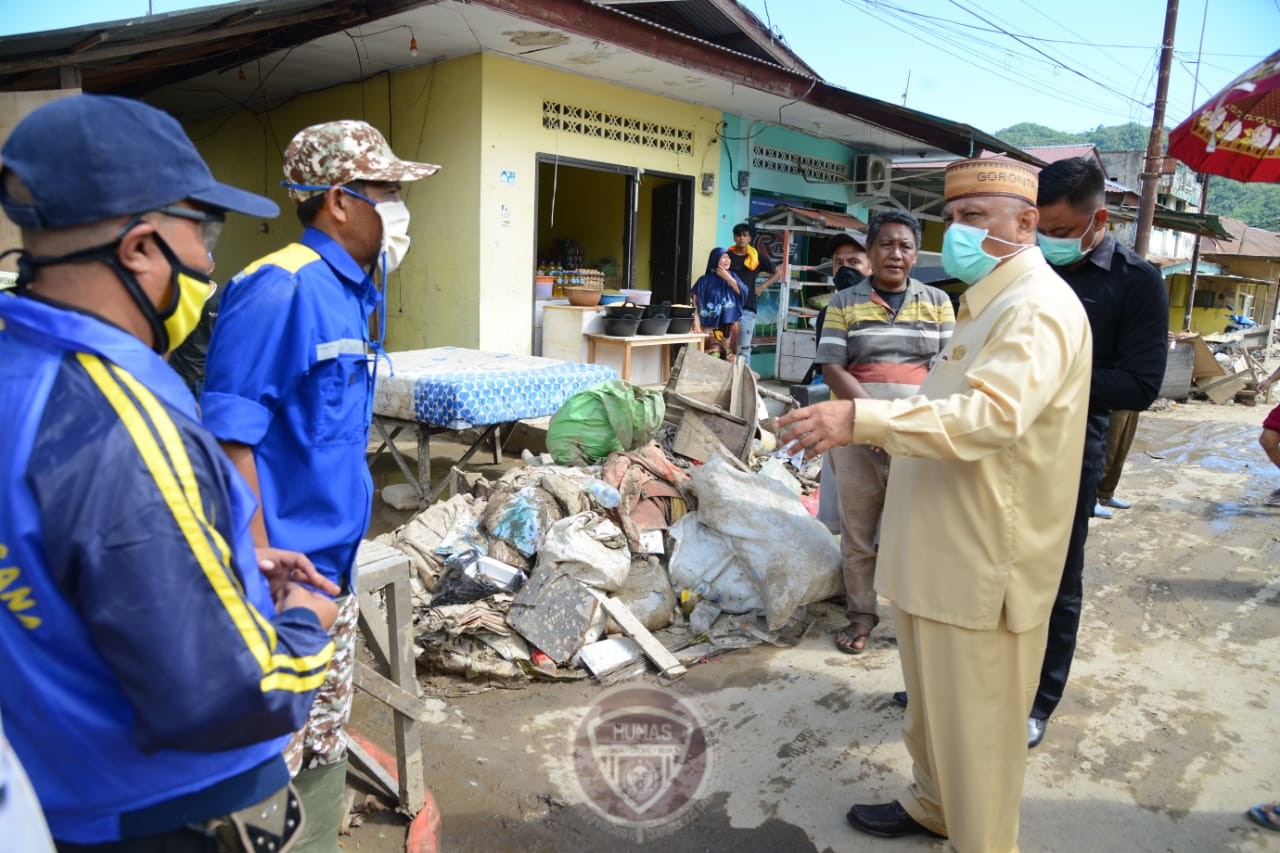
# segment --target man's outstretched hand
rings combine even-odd
[[[294,582],[315,588],[331,596],[337,596],[340,592],[339,587],[319,573],[315,566],[305,554],[272,547],[256,548],[259,569],[268,581],[273,601],[279,606],[281,596],[287,584]]]
[[[806,458],[813,458],[835,447],[851,444],[855,409],[855,404],[848,400],[832,400],[793,410],[777,419],[779,446],[795,441],[790,450],[803,450]]]

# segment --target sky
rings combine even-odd
[[[976,127],[990,133],[1025,120],[1069,132],[1128,122],[1151,123],[1166,0],[987,0],[828,0],[740,0],[825,79],[847,89]],[[1280,0],[1181,0],[1165,124],[1172,128],[1241,72],[1280,47]],[[0,35],[63,28],[216,4],[203,0],[52,0],[24,3],[5,0]]]
[[[897,104],[913,108],[992,132],[1026,120],[1066,132],[1134,121],[1151,125],[1167,0],[987,0],[741,0],[827,81],[844,88]],[[1175,33],[1175,57],[1169,90],[1165,126],[1177,125],[1202,102],[1261,59],[1280,48],[1280,0],[1181,0]],[[1199,56],[1199,88],[1194,87]]]

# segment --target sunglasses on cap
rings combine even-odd
[[[202,240],[211,257],[226,219],[223,213],[212,213],[195,209],[175,206],[170,205],[156,208],[152,211],[168,216],[185,219],[200,223]]]

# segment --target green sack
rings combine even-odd
[[[664,419],[665,405],[661,391],[648,390],[621,380],[613,380],[592,387],[569,398],[551,419],[547,436],[547,449],[558,464],[580,466],[595,464],[612,453],[622,450],[633,450],[651,441]]]

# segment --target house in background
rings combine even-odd
[[[1224,330],[1230,314],[1245,315],[1261,325],[1274,325],[1280,306],[1280,234],[1249,226],[1239,220],[1223,217],[1220,222],[1233,239],[1229,240],[1206,238],[1202,241],[1200,271],[1197,275],[1193,295],[1189,271],[1179,271],[1170,276],[1170,327],[1174,329],[1188,328],[1203,334],[1217,334]]]
[[[339,0],[282,0],[270,3],[241,2],[127,21],[0,39],[0,91],[19,92],[60,88],[140,96],[178,116],[220,178],[273,196],[287,213],[271,222],[231,218],[218,251],[219,270],[235,270],[293,238],[299,231],[280,183],[280,153],[296,130],[315,122],[361,117],[383,130],[400,156],[444,165],[439,174],[406,188],[414,247],[387,285],[387,346],[394,351],[449,344],[521,354],[534,350],[537,310],[533,282],[536,263],[571,239],[590,266],[608,266],[619,284],[652,289],[658,298],[681,298],[724,232],[752,209],[738,173],[747,172],[748,191],[865,210],[851,188],[860,157],[950,156],[1009,147],[970,127],[881,102],[824,83],[743,8],[728,0],[594,3],[583,0],[395,0],[375,5]],[[822,167],[817,181],[804,164],[816,156],[841,168]],[[763,151],[740,147],[751,132]]]

